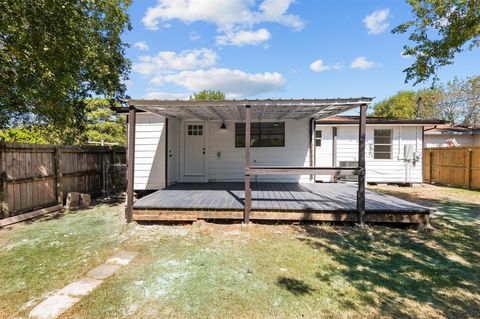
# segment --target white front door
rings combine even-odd
[[[205,143],[205,128],[203,122],[186,122],[185,125],[184,164],[184,176],[194,176],[201,177],[205,176],[205,158],[206,154]]]

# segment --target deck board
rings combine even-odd
[[[252,210],[275,211],[314,211],[333,212],[340,211],[347,212],[356,211],[356,194],[357,188],[355,184],[325,183],[264,183],[252,182]],[[188,210],[243,210],[244,192],[243,183],[229,182],[231,183],[181,183],[170,186],[139,199],[134,204],[133,209],[165,209]],[[385,194],[366,190],[366,212],[408,212],[429,213],[428,208]]]

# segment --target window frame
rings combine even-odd
[[[315,147],[322,147],[323,135],[323,133],[321,129],[316,129],[315,132]],[[317,136],[318,131],[320,133],[320,137]],[[317,142],[319,142],[319,146],[318,144]]]
[[[379,128],[373,130],[373,159],[376,160],[393,160],[393,129],[389,128]],[[390,143],[376,143],[375,140],[376,134],[374,134],[378,131],[390,131],[390,133],[388,137],[390,138]],[[383,151],[375,151],[376,146],[388,146],[390,147],[390,151],[388,152],[389,156],[388,158],[376,158],[376,154],[387,154],[387,152]],[[380,137],[387,137],[387,135],[380,135]]]
[[[285,122],[251,122],[251,135],[250,148],[262,148],[281,147],[285,147]],[[245,140],[243,143],[239,143],[237,137],[245,136],[245,122],[235,122],[234,140],[235,148],[245,148]],[[266,126],[270,124],[281,124],[283,127],[283,131],[280,133],[269,133],[271,134],[263,133],[262,135],[262,125]],[[282,143],[278,145],[263,145],[261,141],[265,141],[264,136],[281,136]],[[258,141],[258,145],[255,145],[255,143],[252,143],[252,139],[255,139],[256,136],[256,141]],[[241,126],[242,128],[238,133],[238,127]]]

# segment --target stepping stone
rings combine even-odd
[[[104,279],[112,275],[121,268],[121,265],[104,263],[94,268],[87,273],[86,276],[95,279]]]
[[[68,309],[81,299],[64,295],[56,294],[51,296],[33,308],[29,315],[30,318],[45,319],[52,319],[56,318],[66,310]]]
[[[71,283],[60,290],[56,292],[58,294],[74,296],[83,296],[88,294],[92,291],[103,282],[101,280],[90,278],[82,278],[78,280]]]
[[[138,253],[136,252],[123,251],[119,251],[118,253],[108,259],[105,263],[109,264],[126,265],[138,255]]]

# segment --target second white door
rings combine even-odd
[[[205,176],[205,158],[206,154],[205,143],[205,133],[204,126],[203,122],[189,122],[185,124],[185,144],[184,155],[185,157],[184,164],[185,162],[184,173],[185,176]]]

